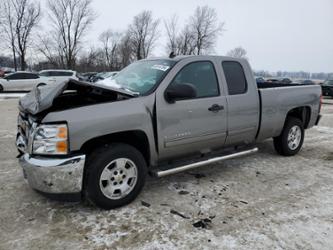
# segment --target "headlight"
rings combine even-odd
[[[68,129],[66,124],[61,124],[57,125],[51,124],[53,125],[41,125],[37,127],[34,133],[33,143],[32,146],[32,150],[34,154],[47,154],[62,155],[68,153]]]

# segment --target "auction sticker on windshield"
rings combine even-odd
[[[160,71],[165,71],[169,69],[169,66],[163,65],[154,65],[153,64],[152,69],[162,70]]]

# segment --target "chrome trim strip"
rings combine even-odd
[[[197,135],[194,135],[186,137],[172,139],[165,141],[164,145],[165,145],[166,148],[169,147],[181,145],[186,144],[195,143],[200,141],[200,142],[214,139],[218,137],[225,137],[227,133],[225,132],[212,132],[210,133],[201,134]]]
[[[217,162],[219,161],[231,159],[252,154],[258,151],[258,149],[257,147],[252,149],[239,152],[223,156],[211,158],[211,159],[206,160],[186,165],[171,169],[166,170],[158,171],[155,173],[157,177],[163,177],[168,175],[175,174],[181,172],[199,167],[205,165]]]

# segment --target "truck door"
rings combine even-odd
[[[176,65],[169,75],[171,74],[165,84],[157,89],[156,98],[157,127],[158,135],[158,145],[159,155],[161,159],[165,159],[193,153],[204,153],[216,148],[221,147],[225,144],[227,122],[226,111],[226,97],[222,93],[216,73],[214,62],[209,60],[201,61],[195,61],[183,60]],[[195,87],[197,94],[196,98],[177,100],[173,103],[168,103],[164,96],[166,90],[170,86],[183,83],[191,84]]]
[[[228,132],[226,142],[228,144],[250,143],[254,141],[257,131],[258,131],[260,110],[259,96],[258,92],[251,68],[246,60],[232,61],[220,61],[220,68],[222,65],[222,73],[228,93],[227,97],[228,109]]]

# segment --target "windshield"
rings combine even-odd
[[[126,90],[135,93],[142,95],[146,94],[156,86],[164,77],[174,65],[177,62],[170,60],[147,60],[143,61],[139,61],[131,64],[125,68],[112,78],[108,78],[99,83],[101,84],[112,87]]]
[[[326,85],[333,85],[333,80],[328,80],[323,83]]]

